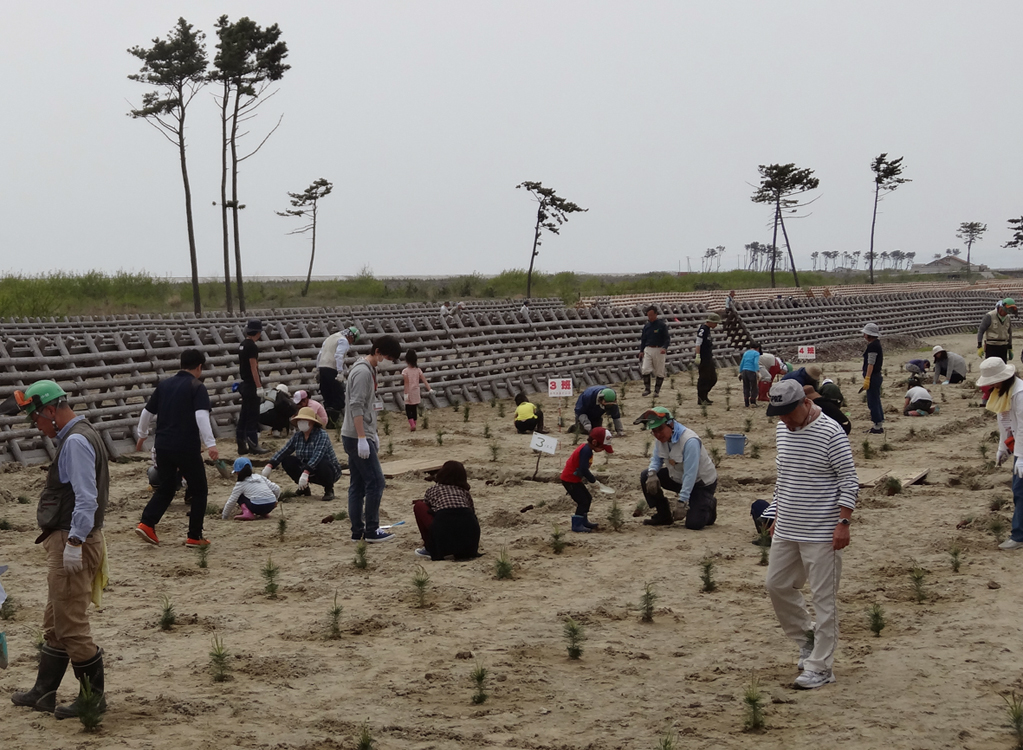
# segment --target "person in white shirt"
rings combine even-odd
[[[921,386],[914,386],[909,389],[905,395],[904,410],[903,412],[904,416],[925,416],[936,413],[941,409],[938,406],[934,405],[931,394]]]
[[[222,511],[222,519],[227,520],[238,506],[242,512],[234,520],[250,520],[267,517],[269,513],[275,509],[281,494],[281,487],[259,474],[253,474],[252,462],[246,457],[239,457],[234,461],[233,472],[236,477],[236,483],[229,498]]]
[[[326,338],[321,348],[317,363],[318,371],[318,381],[327,416],[328,422],[337,422],[344,409],[345,399],[345,357],[352,344],[358,341],[360,335],[357,327],[352,326],[342,329]]]
[[[794,685],[799,689],[813,689],[834,682],[833,665],[838,639],[837,593],[842,567],[842,552],[850,541],[850,525],[859,487],[850,444],[844,430],[808,399],[797,380],[783,380],[770,387],[767,415],[780,417],[776,429],[777,455],[777,478],[772,501],[761,517],[771,520],[772,545],[765,585],[783,632],[801,648],[797,668],[802,670]],[[809,583],[817,623],[811,619],[801,588]],[[814,637],[810,647],[807,632],[813,630]]]
[[[983,361],[980,368],[980,376],[976,383],[978,387],[992,386],[985,409],[998,414],[999,440],[995,463],[1000,466],[1012,455],[1012,486],[1014,510],[1010,537],[999,545],[1000,550],[1013,550],[1023,547],[1023,439],[1017,439],[1017,433],[1023,437],[1023,381],[1017,375],[1015,367],[998,357],[990,357]]]

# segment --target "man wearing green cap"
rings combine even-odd
[[[717,381],[716,367],[713,356],[713,348],[711,332],[720,323],[721,319],[717,313],[709,313],[706,322],[699,327],[696,338],[696,349],[695,362],[698,368],[697,392],[698,392],[698,405],[709,405],[713,403],[709,398],[709,393]]]
[[[624,436],[624,431],[622,425],[615,391],[606,385],[597,385],[586,389],[578,397],[575,409],[577,428],[582,434],[588,435],[591,429],[602,424],[605,412],[612,417],[616,436]]]
[[[336,422],[344,409],[345,399],[344,381],[345,377],[345,357],[352,344],[359,339],[359,330],[354,326],[342,329],[327,337],[321,347],[317,363],[320,390],[328,418],[332,422]]]
[[[92,639],[87,611],[88,603],[94,599],[94,580],[102,569],[105,548],[102,528],[109,490],[108,453],[100,434],[68,405],[66,392],[53,380],[42,380],[15,394],[0,406],[0,413],[11,414],[24,411],[34,426],[59,444],[56,456],[50,465],[37,509],[37,520],[42,532],[37,540],[46,552],[48,597],[43,620],[43,638],[35,686],[30,691],[13,693],[13,704],[53,713],[58,719],[78,717],[81,696],[69,705],[56,705],[57,692],[70,661],[76,676],[84,686],[86,678],[94,693],[100,696],[100,708],[105,711],[103,652]]]
[[[1006,298],[996,303],[995,309],[985,314],[981,322],[978,332],[978,356],[984,359],[992,357],[998,357],[1007,363],[1012,360],[1012,335],[1010,314],[1017,314],[1017,307],[1013,298]]]
[[[716,499],[714,494],[718,478],[714,464],[696,432],[675,421],[671,412],[666,407],[656,407],[646,411],[635,420],[634,424],[644,424],[656,440],[649,467],[640,474],[641,487],[648,506],[656,509],[655,515],[644,521],[645,525],[657,526],[673,524],[674,515],[664,490],[677,493],[680,516],[684,515],[686,529],[699,530],[716,522]]]

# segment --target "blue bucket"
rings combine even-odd
[[[727,455],[743,455],[745,446],[747,439],[744,434],[724,434]]]

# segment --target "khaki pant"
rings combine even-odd
[[[765,585],[773,604],[776,615],[784,633],[801,647],[806,643],[806,632],[811,626],[811,617],[801,590],[804,583],[809,582],[816,619],[814,646],[811,656],[804,661],[804,669],[815,671],[832,670],[838,640],[837,593],[841,572],[842,551],[833,550],[831,543],[802,543],[774,538],[772,543]]]
[[[48,598],[43,621],[44,636],[47,643],[54,648],[66,650],[73,663],[82,663],[91,659],[97,654],[97,647],[92,638],[87,613],[87,609],[92,597],[92,581],[101,563],[103,544],[103,530],[94,530],[83,543],[83,570],[71,575],[64,570],[63,553],[69,533],[65,531],[54,531],[42,543],[47,555],[47,570]]]
[[[653,373],[656,378],[666,378],[666,371],[665,367],[666,355],[659,347],[646,347],[643,352],[643,357],[641,365],[641,375],[648,375]]]

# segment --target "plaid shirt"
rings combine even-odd
[[[307,440],[301,431],[296,431],[289,440],[287,444],[274,455],[270,461],[274,467],[278,467],[282,458],[293,453],[305,468],[313,469],[322,461],[326,460],[326,466],[330,467],[336,477],[340,477],[342,471],[329,436],[324,428],[314,427],[311,431]]]
[[[444,509],[468,508],[474,511],[474,505],[470,493],[462,488],[450,485],[437,484],[426,491],[424,500],[433,512]]]

